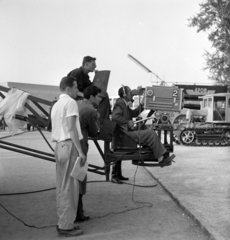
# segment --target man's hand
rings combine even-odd
[[[82,97],[84,97],[84,94],[83,93],[79,91],[78,93],[77,91],[77,96]]]
[[[87,159],[85,155],[83,153],[79,153],[80,162],[80,166],[83,167],[85,164]]]
[[[129,121],[128,122],[128,127],[129,129],[133,129],[134,125],[133,121],[131,120]]]

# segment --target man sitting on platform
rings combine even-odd
[[[137,108],[133,110],[129,107],[129,102],[132,101],[132,91],[128,86],[124,86],[118,90],[118,94],[120,97],[116,102],[113,109],[112,116],[112,121],[115,121],[122,131],[126,134],[138,144],[142,146],[148,146],[152,150],[156,160],[158,160],[160,167],[163,167],[171,165],[175,155],[173,154],[170,156],[163,144],[161,142],[154,130],[147,129],[143,130],[134,130],[134,123],[132,118],[137,117],[143,110],[143,100]],[[121,183],[120,180],[129,180],[122,176],[121,167],[121,162],[119,161],[114,164],[112,174],[112,182],[117,183]]]
[[[82,100],[77,101],[79,110],[80,120],[81,131],[84,139],[80,140],[83,153],[87,156],[89,146],[88,141],[88,137],[96,137],[100,129],[99,116],[99,115],[96,109],[98,106],[101,100],[101,89],[96,86],[92,85],[84,89],[83,94],[84,92],[84,99]],[[84,215],[83,205],[83,201],[82,199],[84,194],[86,194],[87,177],[87,175],[83,181],[79,183],[80,190],[79,191],[79,198],[77,214],[75,221],[75,222],[79,222],[86,221],[90,219],[90,217],[86,215]]]

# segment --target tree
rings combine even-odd
[[[212,52],[205,51],[204,56],[206,61],[206,65],[205,70],[209,70],[209,78],[221,84],[230,84],[230,0],[204,0],[206,1],[200,4],[200,12],[195,16],[189,19],[189,27],[197,27],[197,32],[203,31],[208,33],[208,38],[212,43]]]

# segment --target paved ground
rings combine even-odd
[[[155,168],[148,169],[154,178],[160,182],[176,201],[178,201],[181,206],[199,221],[201,225],[205,227],[215,239],[230,239],[230,147],[191,147],[179,146],[175,146],[176,162],[172,167],[165,168],[161,171]]]
[[[135,183],[146,187],[134,187],[130,185],[118,185],[103,181],[105,177],[89,173],[89,181],[93,181],[88,184],[88,192],[84,199],[85,210],[93,219],[80,225],[85,234],[77,239],[163,239],[193,240],[200,239],[230,239],[229,224],[229,187],[228,183],[230,178],[228,162],[229,148],[202,148],[197,149],[180,146],[175,146],[176,157],[176,164],[167,168],[144,168],[131,165],[130,161],[124,162],[123,167],[124,175],[131,177],[129,183]],[[55,164],[50,162],[0,149],[0,194],[4,194],[33,191],[55,187]],[[55,225],[57,220],[55,210],[55,189],[49,191],[27,194],[0,196],[0,203],[12,213],[27,224],[39,227]],[[0,239],[56,239],[56,232],[54,227],[39,229],[28,227],[8,213],[0,205]],[[4,140],[31,147],[50,152],[51,151],[42,138],[35,131]],[[99,155],[93,144],[90,142],[90,150],[88,158],[90,163],[103,165]],[[4,135],[1,131],[0,137]]]

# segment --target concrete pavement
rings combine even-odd
[[[123,169],[124,175],[130,177],[129,184],[135,183],[146,187],[134,187],[130,185],[118,185],[107,182],[96,182],[103,181],[105,177],[89,173],[88,193],[84,198],[85,211],[93,218],[88,222],[82,223],[81,227],[85,234],[77,239],[187,239],[230,239],[229,228],[229,173],[228,160],[229,148],[223,148],[192,148],[181,146],[175,146],[176,162],[173,166],[165,168],[145,168],[133,166],[130,161],[123,162]],[[23,221],[37,227],[52,226],[42,229],[38,229],[25,226],[0,207],[0,239],[56,239],[56,232],[54,226],[56,222],[55,189],[37,193],[6,196],[0,196],[0,203]],[[0,167],[0,194],[33,191],[55,187],[55,164],[42,160],[0,149],[1,158]],[[31,132],[8,139],[9,141],[49,152],[52,152],[37,132]],[[90,141],[90,149],[88,157],[90,163],[104,165],[94,145]],[[167,195],[162,187],[169,193]],[[45,135],[49,138],[49,133]]]
[[[177,203],[183,209],[202,227],[204,231],[208,233],[211,239],[216,239],[221,240],[226,239],[230,239],[230,147],[190,147],[175,145],[176,162],[173,166],[165,168],[160,171],[155,168],[147,168],[147,170],[156,181],[164,187],[164,188]]]
[[[1,130],[0,131],[0,140],[3,139],[11,137],[13,137],[11,133],[9,133],[6,129],[5,131]],[[26,133],[26,131],[22,131],[21,129],[18,129],[18,132],[15,134],[13,135],[15,136]]]

